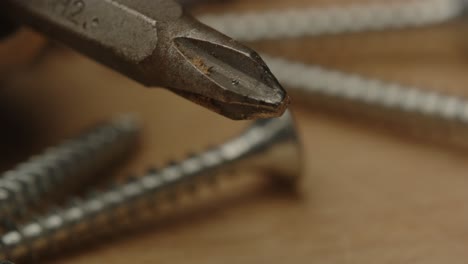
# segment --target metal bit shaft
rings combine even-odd
[[[58,146],[47,149],[43,154],[35,156],[11,170],[4,173],[0,176],[0,220],[10,219],[24,215],[30,207],[43,202],[43,198],[47,195],[68,189],[81,185],[98,171],[123,157],[134,146],[139,129],[134,119],[128,116],[123,116],[109,122],[101,124],[90,131],[85,133],[74,139],[69,140]]]
[[[0,239],[0,259],[7,258],[17,261],[23,257],[49,249],[56,243],[61,244],[72,239],[80,239],[77,233],[96,233],[103,228],[99,223],[117,223],[123,219],[115,219],[119,212],[132,210],[138,202],[146,200],[153,200],[156,193],[167,191],[182,185],[200,181],[205,178],[211,178],[216,173],[239,167],[243,169],[250,168],[260,169],[288,183],[292,184],[296,182],[300,173],[301,164],[299,143],[292,118],[288,113],[281,118],[258,121],[238,137],[226,143],[182,161],[157,170],[152,170],[146,175],[100,193],[94,193],[91,197],[83,199],[74,199],[74,204],[68,207],[50,213],[24,225],[17,230],[6,233]]]
[[[202,24],[184,12],[180,5],[172,0],[101,0],[6,0],[0,2],[0,9],[3,15],[24,23],[62,42],[147,86],[162,86],[194,102],[232,119],[244,119],[263,118],[280,116],[288,106],[289,99],[286,93],[260,57],[254,51]]]

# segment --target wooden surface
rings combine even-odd
[[[74,252],[64,252],[52,262],[72,264],[87,263],[328,263],[465,263],[468,258],[468,164],[466,154],[403,137],[399,137],[300,105],[293,104],[292,108],[297,117],[299,131],[304,145],[305,165],[300,196],[289,195],[261,182],[236,191],[235,195],[227,198],[213,190],[213,204],[175,218],[171,221],[126,236],[104,240]],[[2,126],[0,145],[6,154],[0,161],[5,168],[48,145],[75,134],[87,125],[120,112],[132,112],[140,114],[145,127],[141,148],[137,155],[121,167],[118,174],[122,176],[132,172],[141,172],[150,165],[163,163],[172,158],[179,158],[190,152],[221,141],[239,131],[247,123],[229,121],[160,89],[146,89],[95,63],[70,51],[59,49],[47,53],[41,60],[4,81],[0,91],[3,109],[0,119]],[[308,62],[313,62],[381,78],[467,95],[468,71],[466,21],[457,21],[434,27],[401,31],[255,43],[257,49]],[[286,5],[279,1],[257,1],[239,0],[224,6],[207,8],[211,10],[244,10]],[[296,1],[302,6],[308,1]],[[240,176],[260,176],[240,173]]]

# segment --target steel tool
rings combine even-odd
[[[257,53],[243,45],[199,22],[184,11],[180,4],[172,0],[11,0],[0,1],[0,14],[20,23],[24,23],[45,34],[68,45],[98,61],[147,86],[162,86],[196,103],[232,119],[250,119],[280,116],[289,105],[289,97]]]

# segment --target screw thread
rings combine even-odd
[[[36,205],[43,200],[44,195],[64,190],[64,186],[74,186],[79,185],[95,172],[124,155],[135,142],[139,128],[134,119],[128,116],[123,116],[106,123],[101,124],[73,139],[68,140],[58,146],[47,149],[44,153],[33,157],[11,170],[4,173],[0,178],[0,219],[9,219],[24,216],[30,206]]]
[[[264,56],[273,71],[284,84],[293,87],[289,91],[308,104],[323,107],[330,110],[336,110],[361,117],[369,118],[390,125],[403,132],[459,147],[464,147],[468,146],[466,135],[468,128],[468,102],[464,97],[443,94],[418,88],[405,86],[400,84],[365,78],[361,76],[328,69],[315,65],[309,65],[268,56]]]
[[[312,7],[299,9],[275,10],[256,12],[212,14],[202,14],[198,19],[229,36],[237,40],[254,41],[265,39],[276,39],[296,37],[317,36],[331,34],[349,33],[367,31],[376,31],[421,26],[440,23],[452,19],[461,15],[466,4],[459,0],[411,0],[402,2],[353,4],[349,5],[335,5],[324,7]]]
[[[169,191],[184,184],[199,182],[208,176],[213,177],[215,172],[240,165],[246,165],[245,161],[253,161],[257,157],[263,157],[277,147],[282,146],[279,152],[287,152],[285,144],[298,155],[298,144],[291,117],[287,114],[283,118],[258,121],[240,136],[224,144],[192,156],[177,163],[173,163],[158,170],[151,170],[143,176],[101,192],[96,192],[84,199],[75,198],[72,205],[57,210],[28,223],[17,229],[4,234],[0,239],[0,255],[15,260],[25,256],[29,256],[42,250],[52,248],[54,244],[61,243],[72,239],[79,229],[81,233],[88,231],[93,233],[101,228],[100,224],[117,222],[121,219],[115,219],[119,212],[131,210],[139,202],[147,201],[149,205],[156,194],[162,191]],[[289,163],[293,168],[292,173],[297,173],[297,166],[298,156],[286,154],[292,159],[270,161],[268,168],[280,163]]]

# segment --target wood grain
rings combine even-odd
[[[197,213],[186,214],[167,223],[118,239],[108,239],[75,252],[64,252],[52,262],[72,264],[87,263],[322,263],[466,263],[468,236],[468,163],[465,154],[403,137],[399,137],[314,110],[304,105],[293,105],[304,146],[305,164],[301,196],[291,196],[263,184],[239,190],[235,197],[225,200],[214,195],[218,206],[203,208]],[[0,90],[1,98],[19,112],[8,111],[21,124],[28,124],[22,136],[0,139],[6,141],[22,142],[26,136],[29,143],[16,150],[18,160],[41,148],[74,134],[86,125],[119,112],[134,112],[140,114],[145,125],[141,151],[119,171],[117,177],[133,172],[140,172],[150,165],[163,163],[172,157],[180,158],[188,151],[199,150],[208,144],[217,143],[239,131],[247,123],[229,121],[160,89],[146,89],[99,65],[70,51],[59,49],[48,54],[40,63],[11,77]],[[466,20],[429,28],[377,33],[255,43],[257,49],[309,62],[316,62],[346,70],[397,81],[467,95],[468,72],[467,49]],[[279,1],[258,1],[238,0],[224,6],[206,8],[210,10],[263,8],[287,3]],[[11,166],[13,161],[5,157],[5,166]]]

